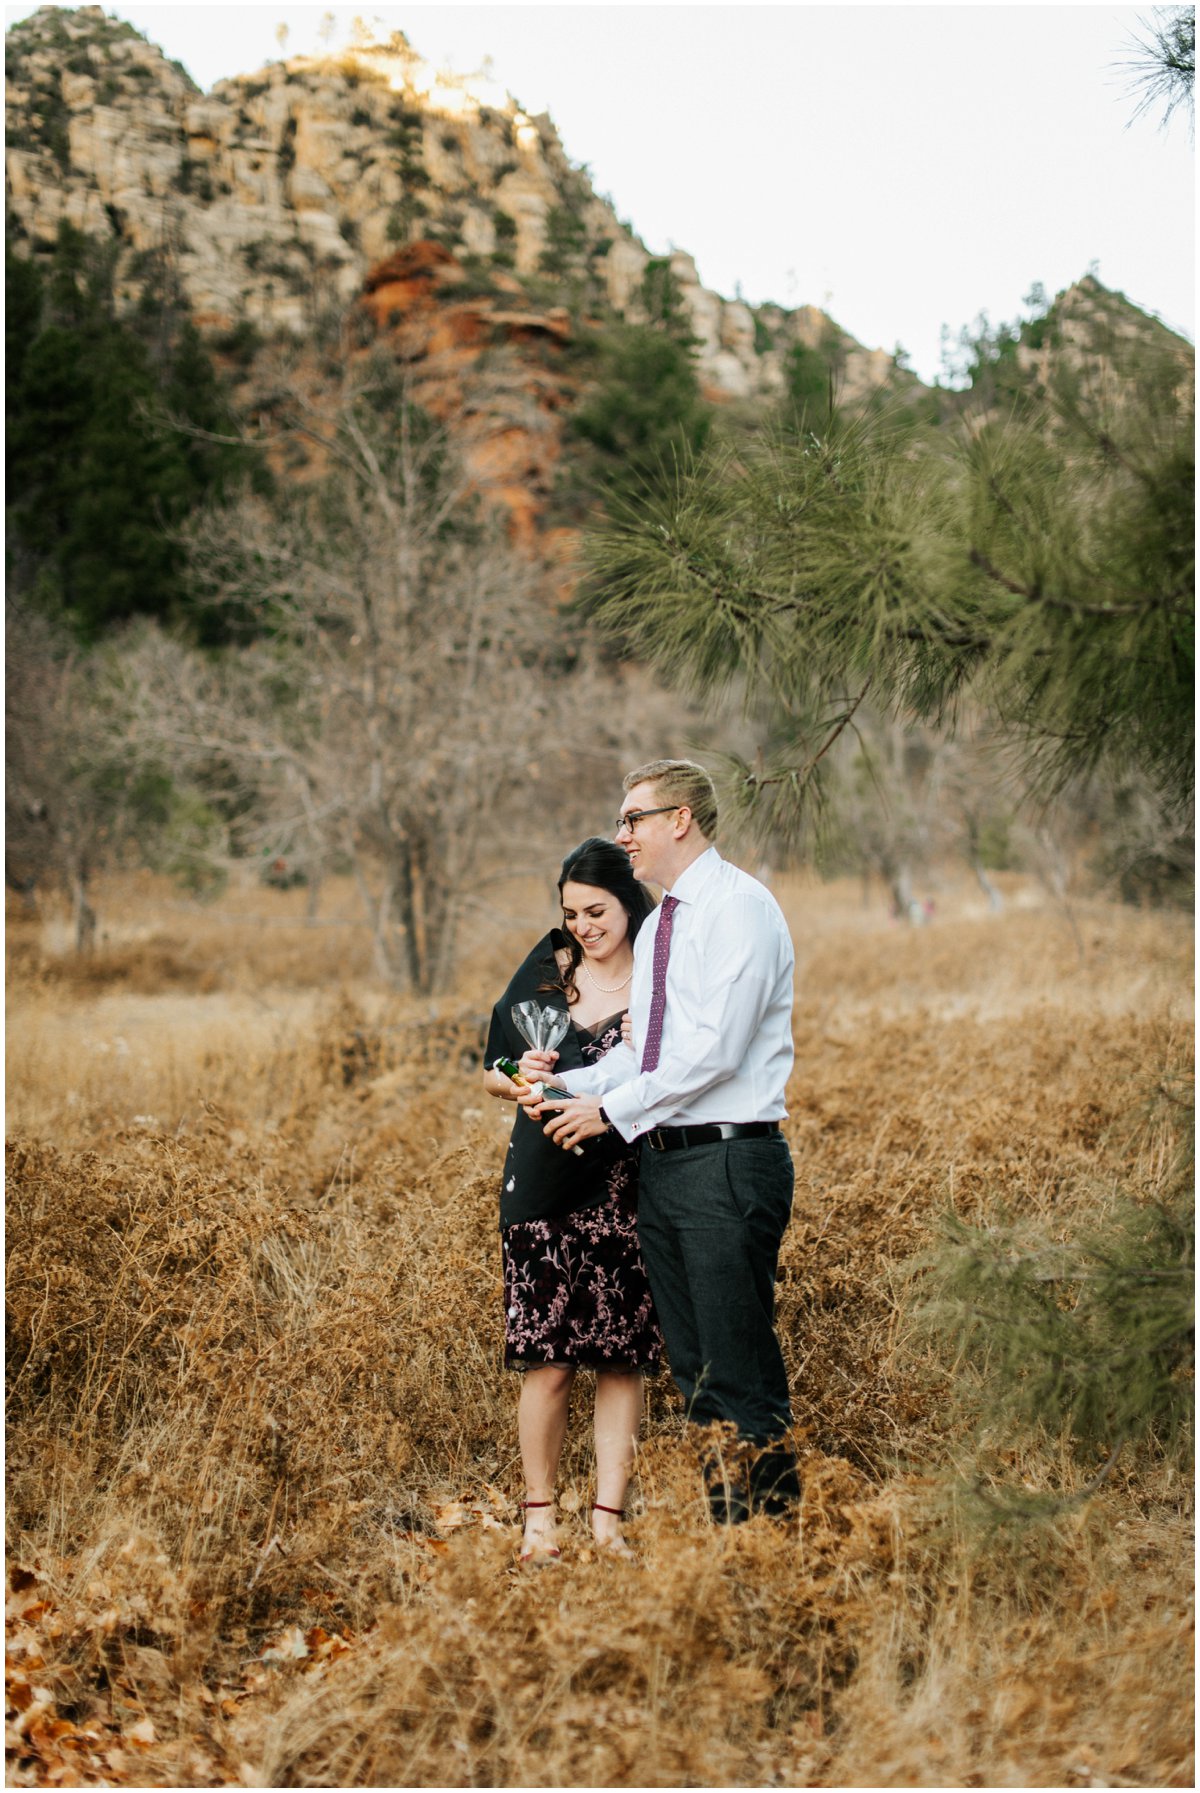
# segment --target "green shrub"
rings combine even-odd
[[[1165,1074],[1147,1123],[1176,1144],[1148,1189],[1129,1187],[1088,1203],[1092,1217],[1065,1228],[1051,1218],[969,1225],[953,1213],[942,1221],[942,1243],[914,1266],[922,1330],[942,1345],[954,1362],[957,1395],[995,1439],[1059,1438],[1083,1463],[1113,1462],[1122,1449],[1143,1446],[1189,1461],[1194,1410],[1194,1217],[1191,1109],[1183,1077]]]

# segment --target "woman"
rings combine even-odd
[[[518,1109],[504,1167],[501,1218],[506,1316],[505,1366],[525,1372],[517,1416],[526,1488],[521,1563],[541,1563],[557,1557],[554,1488],[575,1372],[586,1367],[596,1372],[595,1408],[596,1496],[591,1515],[593,1537],[601,1547],[629,1557],[622,1530],[623,1507],[641,1416],[643,1374],[657,1369],[661,1340],[636,1235],[636,1156],[614,1131],[588,1142],[579,1154],[565,1153],[545,1137],[541,1125]],[[516,1101],[518,1086],[496,1067],[497,1057],[516,1059],[527,1082],[546,1077],[553,1062],[564,1070],[593,1062],[619,1042],[633,968],[633,940],[653,905],[645,889],[633,879],[628,858],[613,842],[593,836],[566,857],[558,883],[564,931],[555,929],[534,947],[494,1009],[485,1058],[485,1089],[498,1099]],[[572,1023],[554,1056],[527,1050],[511,1017],[512,1004],[527,1000],[565,1010]]]

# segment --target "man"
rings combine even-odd
[[[756,1509],[782,1513],[800,1494],[795,1459],[785,1437],[791,1416],[785,1369],[774,1325],[774,1287],[779,1247],[790,1216],[794,1178],[790,1155],[779,1128],[793,1055],[791,1028],[793,949],[781,911],[765,886],[723,860],[715,847],[718,802],[705,769],[685,760],[657,760],[628,774],[617,834],[639,880],[662,887],[664,902],[638,935],[630,996],[634,1045],[615,1048],[599,1064],[557,1078],[575,1097],[553,1112],[544,1130],[566,1149],[613,1126],[628,1141],[642,1139],[638,1233],[674,1376],[694,1421],[731,1420],[748,1446],[749,1474],[708,1471],[713,1515],[736,1522]]]

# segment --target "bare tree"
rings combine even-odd
[[[378,971],[393,985],[428,993],[448,979],[465,885],[481,870],[480,853],[503,854],[505,824],[520,826],[562,780],[559,721],[567,703],[572,648],[560,634],[537,565],[510,547],[500,521],[479,504],[444,432],[414,405],[393,361],[368,356],[347,364],[337,401],[320,408],[293,394],[286,407],[287,428],[306,444],[319,475],[295,486],[273,508],[249,495],[197,521],[189,538],[192,567],[211,598],[242,619],[252,642],[235,654],[204,658],[161,636],[146,639],[138,678],[144,735],[198,775],[237,785],[241,846],[295,857],[312,874],[334,862],[353,870],[372,929]]]
[[[885,883],[896,919],[919,923],[928,919],[930,898],[917,898],[916,883],[952,858],[965,859],[993,911],[1001,909],[1003,900],[990,874],[1021,791],[997,766],[983,717],[953,735],[921,725],[902,725],[895,717],[864,707],[857,713],[855,729],[841,737],[834,750],[829,799],[832,834],[829,849],[836,860]]]
[[[6,883],[34,906],[40,891],[59,889],[72,905],[77,950],[88,951],[95,939],[94,880],[104,868],[128,852],[150,856],[175,819],[171,787],[159,768],[131,754],[130,721],[124,700],[125,683],[115,652],[84,652],[66,630],[19,599],[10,599],[6,614]]]

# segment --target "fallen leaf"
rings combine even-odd
[[[259,1656],[262,1662],[282,1662],[303,1660],[309,1653],[309,1648],[299,1626],[293,1625],[285,1630],[274,1644],[264,1649]]]
[[[41,1717],[53,1710],[53,1695],[50,1689],[21,1682],[23,1689],[27,1690],[29,1697],[22,1706],[16,1705],[16,1687],[9,1688],[7,1697],[8,1701],[19,1714],[13,1727],[18,1735],[29,1731]]]
[[[25,1712],[33,1703],[33,1689],[26,1679],[13,1675],[6,1686],[6,1702],[19,1712]]]
[[[8,1639],[7,1650],[10,1657],[22,1657],[26,1659],[22,1666],[26,1673],[32,1672],[44,1666],[44,1658],[41,1654],[40,1640],[32,1630],[21,1629],[13,1632]]]
[[[157,1734],[153,1723],[149,1717],[144,1717],[124,1731],[123,1736],[125,1740],[132,1741],[144,1746],[153,1745],[157,1740]]]
[[[13,1584],[12,1590],[6,1597],[6,1619],[12,1620],[29,1617],[31,1613],[39,1613],[45,1611],[49,1603],[41,1598],[34,1578],[22,1579],[18,1586],[18,1576],[24,1576],[28,1572],[14,1571],[12,1578]]]

